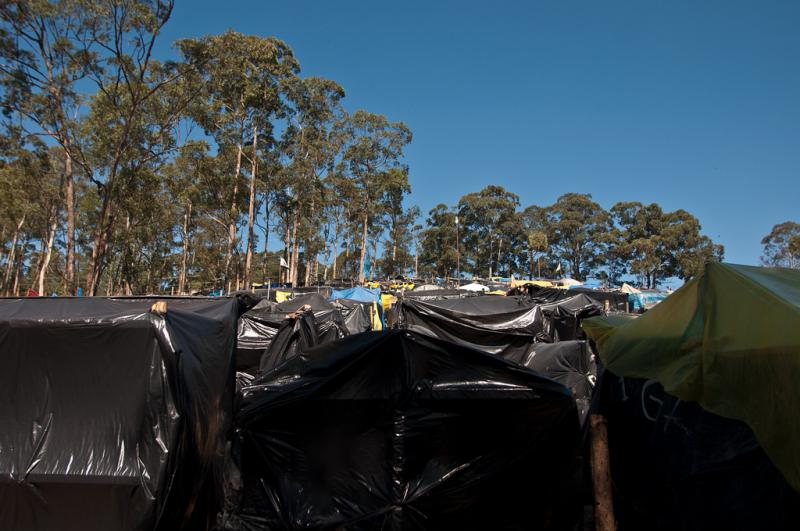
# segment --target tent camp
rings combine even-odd
[[[0,530],[90,530],[205,529],[211,526],[220,507],[225,438],[232,425],[234,382],[234,347],[238,302],[234,299],[34,298],[0,300]]]
[[[586,332],[597,344],[600,356],[608,369],[618,376],[651,379],[661,384],[666,392],[682,400],[696,402],[707,410],[723,417],[741,420],[751,428],[760,445],[793,487],[800,492],[800,424],[795,417],[800,408],[800,300],[800,271],[711,263],[702,274],[690,281],[653,309],[634,320],[606,317],[589,319],[582,324]]]
[[[579,438],[575,404],[566,388],[533,372],[481,352],[406,331],[397,330],[353,335],[335,344],[320,346],[288,361],[244,390],[233,452],[242,475],[241,500],[234,515],[246,529],[375,529],[398,530],[447,529],[568,529],[574,524],[581,507],[573,482]]]

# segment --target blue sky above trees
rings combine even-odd
[[[726,261],[756,264],[761,253],[760,239],[777,223],[800,217],[800,62],[800,3],[719,1],[623,2],[405,2],[389,5],[381,2],[243,1],[218,2],[180,0],[160,42],[162,58],[176,55],[169,47],[175,39],[221,32],[229,28],[246,33],[277,36],[293,47],[305,74],[335,78],[345,88],[347,109],[367,108],[408,124],[415,136],[407,152],[413,191],[408,204],[418,204],[424,213],[438,203],[455,204],[461,195],[497,183],[520,195],[522,204],[549,204],[566,191],[589,193],[606,208],[621,200],[659,202],[667,211],[683,207],[700,218],[705,233],[726,246]]]

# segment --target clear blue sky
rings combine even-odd
[[[522,204],[548,204],[567,191],[589,193],[607,208],[620,199],[659,203],[667,209],[685,208],[699,217],[705,233],[726,246],[726,261],[755,264],[760,257],[760,239],[777,223],[800,216],[800,1],[565,1],[532,2],[408,1],[404,2],[180,0],[165,33],[164,44],[182,38],[222,32],[230,28],[245,33],[280,37],[294,49],[305,75],[327,76],[344,85],[347,109],[364,108],[408,123],[415,136],[407,154],[413,191],[410,201],[426,211],[439,202],[454,204],[460,196],[489,184],[499,184],[520,195]]]

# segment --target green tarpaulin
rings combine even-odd
[[[584,330],[598,345],[600,357],[608,369],[619,376],[655,379],[670,393],[684,400],[697,402],[706,409],[722,416],[742,420],[750,426],[761,445],[792,486],[800,492],[800,271],[725,264],[709,264],[703,274],[692,280],[657,306],[639,318],[597,317],[582,322]]]

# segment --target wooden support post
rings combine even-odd
[[[614,515],[611,481],[608,440],[607,421],[603,415],[593,413],[590,417],[591,451],[591,469],[594,492],[595,508],[595,527],[597,531],[615,531],[617,526]]]

